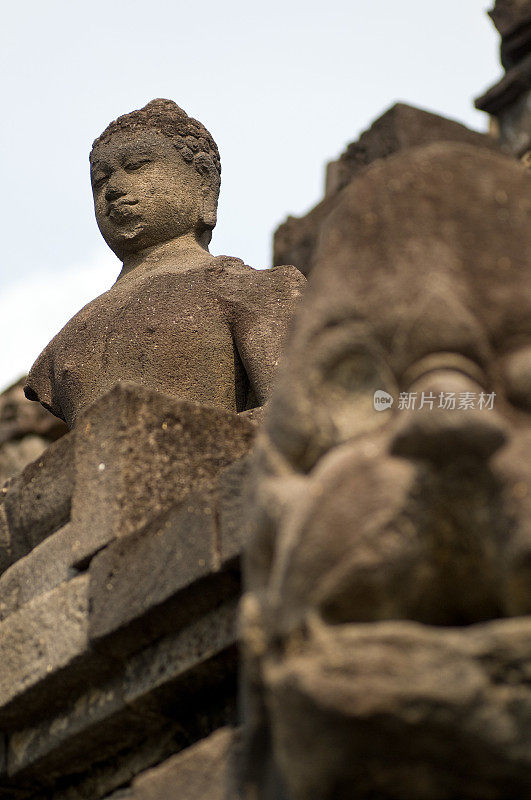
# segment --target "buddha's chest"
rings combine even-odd
[[[76,408],[76,415],[119,380],[134,381],[177,397],[235,409],[235,383],[238,379],[234,348],[227,310],[205,286],[197,282],[159,280],[137,285],[114,288],[91,303],[70,321],[53,343],[53,367],[55,384],[61,387],[62,403]]]

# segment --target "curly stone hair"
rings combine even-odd
[[[219,152],[216,143],[206,128],[197,120],[191,117],[173,101],[159,98],[151,101],[142,108],[123,115],[111,122],[99,137],[94,140],[91,154],[97,146],[108,141],[113,134],[117,132],[154,129],[170,139],[184,160],[192,164],[212,192],[216,203],[219,195],[221,176],[221,168]],[[204,220],[206,226],[213,228],[216,223],[215,212],[209,218]]]

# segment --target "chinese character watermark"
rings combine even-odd
[[[464,391],[465,392],[440,392],[436,394],[432,392],[400,392],[398,398],[396,406],[398,410],[420,410],[424,409],[431,410],[435,409],[452,410],[469,410],[473,409],[484,410],[493,410],[496,393],[492,393]],[[383,411],[392,407],[395,398],[383,390],[377,390],[374,394],[374,408],[378,411]]]

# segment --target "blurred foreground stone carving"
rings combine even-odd
[[[506,157],[475,146],[445,143],[410,150],[375,164],[350,183],[323,227],[309,286],[254,456],[254,537],[248,551],[242,621],[246,661],[248,798],[300,800],[499,798],[526,798],[531,792],[531,570],[531,476],[529,456],[531,441],[531,274],[529,270],[531,185],[526,169]],[[373,398],[380,390],[395,399],[392,407],[376,411]]]

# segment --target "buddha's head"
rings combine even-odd
[[[242,623],[247,669],[246,690],[249,730],[249,769],[255,774],[269,769],[264,742],[270,740],[274,762],[283,774],[289,800],[364,797],[399,798],[506,797],[507,780],[514,780],[519,798],[530,788],[517,763],[531,723],[531,693],[513,677],[511,662],[518,660],[520,671],[531,670],[531,647],[522,646],[531,623],[531,271],[529,267],[531,184],[524,168],[501,155],[468,145],[436,144],[377,162],[346,188],[323,228],[310,282],[289,341],[254,456],[254,533],[248,549]]]
[[[93,144],[90,156],[91,179],[97,223],[105,241],[118,257],[122,259],[153,246],[188,234],[207,248],[215,223],[221,171],[218,149],[212,137],[200,122],[190,117],[172,101],[157,98],[142,108],[120,117],[109,125]]]

